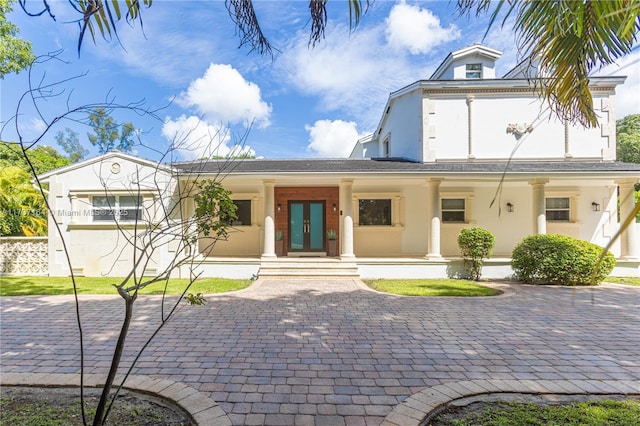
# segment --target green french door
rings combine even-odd
[[[325,205],[325,201],[289,201],[289,251],[324,251]]]

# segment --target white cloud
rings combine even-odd
[[[351,121],[333,120],[317,120],[313,126],[306,125],[305,128],[309,133],[309,143],[306,149],[316,153],[320,156],[334,158],[347,157],[351,152],[356,142],[362,135],[358,134],[355,123]]]
[[[242,123],[247,125],[253,122],[259,127],[268,127],[272,107],[262,100],[260,88],[254,83],[246,80],[239,72],[230,65],[220,64],[211,64],[202,77],[191,82],[187,91],[182,93],[178,99],[178,103],[184,107],[193,107],[209,121],[218,121],[228,123]]]
[[[345,26],[338,26],[327,30],[326,39],[313,49],[309,49],[307,35],[303,33],[299,35],[291,46],[287,48],[278,60],[277,66],[279,71],[290,84],[302,93],[318,97],[319,103],[318,108],[323,111],[342,111],[350,119],[355,119],[365,128],[375,127],[389,93],[415,80],[419,73],[406,59],[403,55],[392,54],[384,42],[381,25],[371,29],[361,28],[351,35]]]
[[[413,55],[429,53],[435,47],[459,38],[461,34],[460,30],[452,23],[447,29],[441,26],[440,19],[427,9],[423,9],[417,6],[408,5],[403,1],[392,8],[386,21],[387,27],[385,31],[389,45],[397,49],[402,49],[407,48]]]
[[[225,157],[247,153],[255,156],[255,152],[248,146],[236,144],[230,145],[232,141],[230,135],[230,130],[222,124],[210,124],[194,116],[187,117],[183,114],[176,121],[169,118],[165,119],[162,129],[162,133],[172,144],[172,148],[176,149],[184,159],[189,160],[215,156]]]

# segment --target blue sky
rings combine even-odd
[[[153,160],[179,140],[176,159],[191,159],[210,154],[226,155],[236,144],[262,158],[347,157],[357,139],[375,130],[389,93],[420,79],[427,79],[449,52],[479,42],[504,52],[496,73],[500,77],[518,62],[511,26],[496,27],[483,39],[488,23],[486,18],[458,17],[454,1],[374,1],[357,30],[350,33],[347,1],[328,1],[329,22],[325,39],[312,49],[308,45],[309,29],[307,1],[254,1],[263,31],[278,50],[272,58],[238,47],[239,39],[222,1],[194,1],[154,0],[152,8],[143,10],[144,28],[119,24],[120,43],[86,37],[79,58],[76,50],[78,26],[68,22],[72,16],[65,0],[51,1],[58,23],[46,16],[28,18],[18,6],[8,18],[21,28],[21,36],[31,41],[36,55],[62,50],[57,59],[39,65],[32,71],[32,81],[52,83],[66,80],[52,91],[57,95],[42,101],[40,112],[49,121],[70,107],[113,100],[120,105],[141,102],[144,108],[156,110],[156,118],[118,109],[112,115],[120,122],[133,121],[143,145],[135,148],[137,154]],[[633,54],[596,75],[628,75],[627,83],[618,89],[618,117],[640,112],[640,53],[638,48]],[[15,126],[11,120],[21,95],[29,88],[27,71],[6,77],[0,83],[2,131],[2,140],[16,140]],[[41,134],[45,124],[28,102],[23,102],[18,127],[27,142]],[[98,152],[86,140],[87,127],[74,120],[64,120],[49,130],[40,142],[56,147],[54,133],[67,127],[75,129],[93,156]],[[217,140],[215,150],[202,141]]]

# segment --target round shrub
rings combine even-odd
[[[562,235],[547,234],[549,235],[534,235],[524,238],[514,249],[512,255],[512,267],[515,272],[515,278],[526,283],[543,284],[582,285],[598,284],[606,278],[613,269],[616,262],[614,256],[608,251],[603,259],[598,270],[594,276],[594,272],[604,249],[596,244]]]
[[[479,227],[469,227],[461,230],[458,236],[458,246],[463,257],[465,266],[468,271],[470,279],[478,281],[480,279],[483,262],[482,259],[487,258],[491,255],[495,244],[495,238],[493,234],[485,228]]]

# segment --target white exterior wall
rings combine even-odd
[[[430,97],[430,102],[434,103],[433,112],[428,115],[429,125],[426,129],[425,139],[429,141],[429,149],[433,151],[430,157],[425,157],[422,161],[430,161],[434,159],[447,159],[466,160],[469,156],[469,133],[472,139],[472,155],[477,159],[508,159],[519,143],[520,145],[513,155],[513,159],[565,159],[565,153],[578,158],[603,158],[603,154],[610,156],[610,145],[616,142],[610,140],[609,127],[609,114],[596,110],[602,117],[602,125],[598,128],[587,129],[580,127],[570,127],[568,137],[565,133],[565,126],[545,108],[543,104],[531,96],[514,97],[508,98],[476,94],[469,107],[466,96]],[[520,137],[507,131],[508,124],[533,125],[533,130]],[[469,108],[473,111],[469,123]]]
[[[62,242],[64,238],[68,250],[74,272],[80,275],[94,276],[107,275],[119,277],[127,275],[133,269],[133,248],[126,240],[134,237],[135,228],[134,223],[121,223],[120,230],[112,221],[93,221],[91,196],[105,196],[105,185],[108,190],[108,195],[136,195],[139,186],[143,200],[143,213],[146,217],[139,221],[137,232],[139,244],[144,233],[144,224],[162,219],[162,210],[159,205],[160,201],[168,204],[175,182],[169,174],[148,165],[109,155],[105,157],[105,161],[98,160],[78,167],[72,166],[49,178],[49,201],[54,212],[49,218],[49,276],[67,276],[70,272]],[[138,272],[152,273],[160,270],[166,264],[171,247],[158,241],[145,266],[140,266]],[[118,163],[120,168],[118,173],[111,172],[112,163]],[[159,190],[163,193],[163,198],[157,198]],[[137,186],[131,182],[141,182]],[[59,233],[56,227],[56,222],[60,229]]]
[[[393,113],[388,115],[385,119],[380,132],[376,139],[378,144],[378,153],[373,150],[367,150],[364,156],[369,158],[376,157],[383,157],[383,151],[382,144],[388,136],[390,143],[390,157],[400,157],[417,160],[422,159],[422,138],[423,134],[422,123],[422,97],[419,91],[413,91],[394,100],[392,108]]]

